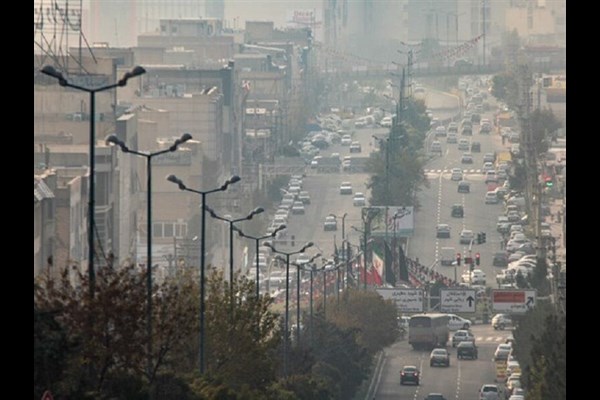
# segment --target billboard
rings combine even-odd
[[[377,207],[367,207],[362,209],[362,216],[369,212],[374,216],[371,223],[371,236],[376,237],[385,237],[388,239],[395,237],[399,238],[404,237],[412,237],[414,233],[414,208],[411,206],[381,206]]]

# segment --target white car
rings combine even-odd
[[[447,134],[446,143],[451,144],[456,144],[458,140],[457,138],[457,134],[454,132],[450,132]]]
[[[460,234],[460,241],[459,239],[460,244],[470,244],[471,242],[474,238],[474,232],[471,230],[463,229]]]
[[[499,201],[496,191],[487,191],[485,197],[485,204],[497,204]]]
[[[341,141],[341,145],[346,146],[350,146],[352,143],[352,139],[351,135],[347,134],[346,134],[342,136]]]
[[[366,201],[364,193],[360,192],[356,192],[354,195],[353,200],[353,205],[358,207],[362,207],[366,206]]]
[[[348,194],[352,194],[353,192],[352,186],[351,182],[342,182],[339,189],[340,194],[344,195]]]
[[[460,139],[458,143],[458,150],[460,150],[469,151],[470,147],[470,144],[468,140],[466,139]]]
[[[442,147],[440,142],[436,140],[431,143],[430,150],[431,153],[442,153]]]
[[[304,204],[302,201],[295,201],[292,206],[291,210],[292,214],[303,214],[305,213],[305,209]]]
[[[453,168],[451,172],[451,180],[454,181],[461,181],[463,178],[463,173],[462,169],[458,168]]]
[[[447,314],[449,318],[448,326],[449,330],[455,331],[458,330],[467,330],[471,328],[472,323],[470,320],[466,319],[454,314]]]

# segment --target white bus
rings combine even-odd
[[[417,314],[410,317],[409,324],[408,339],[409,343],[415,350],[420,349],[432,349],[438,347],[445,347],[449,337],[449,327],[448,329],[449,318],[448,314],[433,313],[429,314]]]

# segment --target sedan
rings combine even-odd
[[[457,189],[458,193],[470,193],[470,183],[466,181],[460,181],[458,184]]]
[[[324,223],[324,231],[336,231],[337,229],[337,222],[336,217],[332,216],[327,216]]]
[[[450,238],[451,236],[451,227],[447,224],[438,224],[436,227],[436,238]]]
[[[475,341],[475,337],[467,330],[458,330],[453,334],[452,339],[452,347],[455,347],[460,343],[464,341],[473,342]]]
[[[340,194],[344,195],[353,193],[352,184],[349,182],[342,182],[339,189]]]
[[[453,168],[451,172],[451,180],[456,181],[461,181],[463,178],[463,173],[462,169],[458,168]]]
[[[403,385],[409,382],[414,384],[419,385],[420,375],[418,368],[415,366],[404,366],[400,372],[400,384]]]
[[[493,153],[485,153],[483,157],[483,162],[491,162],[491,163],[495,162],[495,154]]]
[[[471,242],[474,238],[474,234],[472,230],[463,229],[460,234],[460,238],[459,243],[462,244],[470,244]]]
[[[449,354],[447,350],[443,348],[437,348],[432,351],[430,355],[430,366],[432,367],[436,365],[442,365],[448,367],[450,366],[450,359]]]
[[[464,153],[461,158],[461,163],[464,164],[473,164],[473,157],[471,153]]]
[[[498,252],[493,254],[492,263],[493,267],[506,267],[508,264],[508,258],[505,252]]]
[[[291,210],[292,214],[305,214],[305,212],[304,203],[301,201],[297,201],[293,203]]]
[[[366,201],[364,193],[360,192],[356,192],[354,195],[353,200],[353,205],[359,207],[363,207],[366,205]]]

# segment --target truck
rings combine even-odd
[[[502,163],[506,163],[506,164],[510,165],[512,160],[512,155],[510,151],[502,151],[497,154],[496,161],[496,166],[497,166]]]
[[[440,250],[440,265],[445,266],[452,266],[453,264],[456,260],[456,249],[453,247],[442,247]]]

